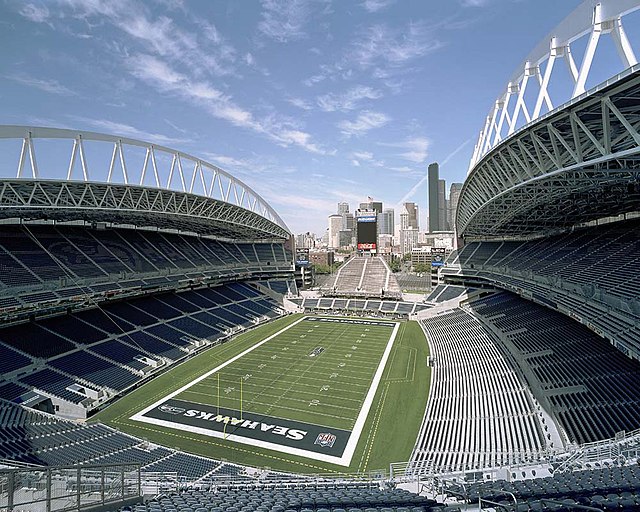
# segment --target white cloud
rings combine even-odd
[[[21,9],[19,10],[19,14],[33,22],[40,23],[49,23],[50,14],[49,10],[46,5],[37,6],[33,4],[28,3],[23,5]]]
[[[380,66],[388,65],[395,66],[403,65],[410,61],[421,57],[440,48],[442,44],[435,38],[427,25],[423,23],[409,23],[406,28],[393,30],[383,24],[379,24],[368,27],[354,43],[353,47],[349,53],[349,59],[352,64],[363,68],[367,68],[375,65]]]
[[[281,141],[282,145],[287,146],[292,144],[297,145],[310,152],[320,154],[326,154],[328,153],[317,146],[317,145],[311,142],[311,134],[297,130],[284,130],[273,134],[272,137],[277,140]]]
[[[291,123],[271,118],[259,119],[251,112],[239,106],[228,96],[207,82],[199,81],[193,81],[187,76],[175,70],[166,63],[154,56],[142,54],[130,56],[128,66],[131,72],[138,78],[165,93],[171,93],[205,108],[208,113],[214,117],[225,120],[238,127],[245,128],[266,136],[285,147],[292,145],[298,146],[312,153],[325,154],[328,152],[312,142],[310,134],[294,128]]]
[[[36,88],[49,93],[64,96],[73,96],[77,94],[74,91],[52,79],[48,80],[40,79],[21,74],[9,75],[5,77],[9,79],[27,86]]]
[[[377,12],[384,9],[388,7],[396,1],[394,0],[365,0],[361,5],[367,11],[372,13]]]
[[[363,111],[358,116],[355,121],[342,121],[337,125],[343,133],[348,136],[359,136],[373,129],[382,127],[391,119],[383,113],[368,111]]]
[[[428,155],[428,149],[431,141],[425,137],[411,137],[402,142],[392,143],[380,143],[384,146],[401,148],[407,150],[397,155],[402,158],[409,161],[417,163],[423,163]]]
[[[304,100],[300,98],[292,98],[287,101],[294,106],[303,110],[312,110],[313,107],[307,102]]]
[[[187,139],[173,138],[160,134],[141,130],[133,126],[126,124],[104,119],[94,119],[78,116],[69,116],[70,118],[91,126],[96,129],[110,134],[123,136],[146,141],[153,142],[164,145],[179,144],[187,142]]]
[[[307,37],[307,32],[305,28],[312,14],[311,0],[262,0],[262,19],[258,25],[259,31],[268,37],[280,42],[285,42],[297,40]]]
[[[373,159],[373,154],[370,152],[363,151],[361,152],[353,152],[352,155],[355,158],[359,160],[366,161],[372,161]]]
[[[113,0],[106,2],[99,0],[58,0],[58,3],[71,9],[73,17],[80,18],[91,24],[97,22],[107,22],[125,33],[144,47],[146,51],[174,62],[218,75],[233,74],[236,55],[235,49],[222,38],[214,25],[203,19],[194,20],[199,30],[186,30],[177,25],[172,18],[164,16],[151,17],[145,4],[129,0]]]
[[[238,158],[231,156],[218,154],[205,151],[201,153],[204,158],[215,165],[217,165],[224,169],[231,169],[245,171],[258,171],[264,168],[255,161],[247,159]]]
[[[355,151],[351,153],[352,160],[351,162],[353,166],[359,167],[363,165],[370,167],[384,167],[386,163],[382,160],[379,160],[374,157],[373,153],[366,151]]]
[[[352,110],[358,106],[358,104],[364,100],[374,100],[382,97],[382,93],[379,91],[367,86],[358,85],[341,94],[336,94],[330,93],[317,98],[317,102],[321,109],[327,112],[338,111],[345,111]]]
[[[489,0],[462,0],[461,4],[462,4],[463,7],[483,7],[489,3]]]
[[[282,146],[297,146],[314,153],[328,153],[311,140],[311,135],[299,129],[294,121],[274,114],[261,118],[239,105],[212,80],[207,75],[235,74],[234,65],[237,57],[235,49],[226,42],[213,24],[203,19],[190,19],[196,30],[181,27],[171,18],[164,16],[151,16],[147,4],[130,0],[114,0],[107,2],[99,0],[57,0],[71,11],[71,16],[89,23],[106,22],[127,34],[133,40],[143,47],[145,51],[136,51],[119,44],[117,48],[123,57],[127,70],[134,76],[160,92],[177,96],[202,108],[212,116],[265,136]],[[307,10],[307,1],[298,0],[288,9],[281,3],[274,0],[264,0],[265,9],[275,16],[278,12],[291,18],[285,22],[286,27],[298,26],[293,20],[304,18],[302,12]],[[241,58],[246,65],[255,65],[255,60],[250,53]]]
[[[383,23],[372,25],[358,31],[352,43],[348,45],[343,56],[333,63],[320,65],[317,73],[303,80],[303,84],[309,87],[326,80],[346,79],[352,79],[358,71],[369,71],[368,75],[379,79],[395,93],[401,90],[403,83],[392,79],[411,70],[415,61],[443,47],[443,43],[436,38],[434,25],[423,22],[411,22],[406,25],[392,28]]]

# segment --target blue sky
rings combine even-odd
[[[579,4],[578,0],[306,0],[152,1],[54,0],[38,2],[0,0],[0,123],[54,126],[98,131],[148,140],[174,147],[213,162],[246,182],[273,205],[294,233],[306,231],[324,232],[327,217],[341,200],[354,205],[370,196],[392,207],[407,199],[419,203],[422,227],[426,213],[426,184],[421,182],[431,161],[441,162],[441,174],[448,182],[464,180],[474,143],[490,106],[518,64],[543,36]]]

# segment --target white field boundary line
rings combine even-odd
[[[365,424],[383,374],[393,346],[400,324],[396,323],[374,376],[373,380],[363,404],[342,457],[340,459],[346,459],[346,464],[338,463],[341,465],[349,466]]]
[[[349,466],[354,453],[371,407],[394,343],[400,324],[396,323],[379,364],[368,392],[363,403],[344,451],[341,457],[332,456],[306,450],[231,434],[227,434],[202,428],[143,416],[148,412],[193,386],[262,345],[306,319],[303,317],[206,373],[147,407],[130,417],[131,420],[194,433],[216,438],[229,440],[249,445],[339,465],[344,466]]]

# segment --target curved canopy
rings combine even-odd
[[[559,230],[607,216],[612,216],[640,210],[640,67],[636,66],[617,80],[594,90],[588,95],[552,112],[514,134],[486,154],[469,175],[461,191],[456,218],[458,233],[467,239],[542,236],[553,230]]]
[[[144,141],[98,133],[54,128],[2,125],[0,129],[0,143],[14,142],[19,150],[15,154],[17,160],[13,166],[11,160],[0,167],[0,217],[55,218],[62,220],[77,220],[120,222],[171,229],[178,229],[227,238],[288,238],[290,233],[284,221],[264,199],[247,185],[215,165],[186,153]],[[13,157],[12,151],[3,150],[4,159]]]

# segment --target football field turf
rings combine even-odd
[[[407,459],[416,436],[428,394],[429,374],[425,364],[428,348],[417,323],[367,319],[291,316],[247,332],[224,344],[210,349],[178,366],[122,399],[98,415],[97,419],[150,440],[204,455],[249,464],[315,472],[341,467],[348,471],[360,471],[378,464]]]
[[[133,416],[134,420],[181,429],[292,454],[307,456],[345,466],[349,465],[398,330],[399,323],[385,321],[314,317],[304,317],[226,362]]]

